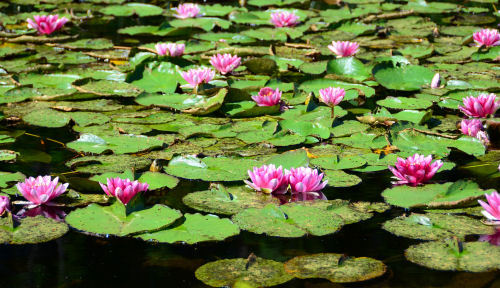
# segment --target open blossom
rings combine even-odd
[[[9,198],[6,196],[2,196],[4,195],[0,196],[0,216],[4,214],[5,211],[9,211]]]
[[[473,34],[473,38],[475,42],[477,47],[485,46],[488,47],[496,46],[500,45],[500,35],[497,29],[483,29],[479,31],[474,33]]]
[[[298,16],[292,12],[284,11],[279,11],[281,12],[277,12],[271,13],[271,23],[275,25],[275,27],[292,27],[298,24],[299,22],[299,16]]]
[[[487,202],[486,204],[483,200],[478,200],[479,204],[485,209],[481,212],[487,219],[495,221],[500,221],[500,196],[498,192],[494,191],[490,194],[491,195],[485,194],[485,195]]]
[[[176,12],[177,13],[173,16],[180,19],[193,18],[200,16],[200,9],[198,5],[197,4],[189,3],[183,3],[185,4],[180,4],[177,8],[173,8]]]
[[[286,192],[288,184],[288,178],[284,175],[282,165],[277,168],[272,164],[269,165],[264,165],[260,167],[254,167],[253,170],[248,170],[248,174],[251,180],[251,182],[247,180],[244,181],[247,185],[257,191],[262,192],[269,194],[271,193],[282,194]]]
[[[43,35],[44,34],[50,34],[57,30],[59,30],[64,24],[68,22],[68,19],[64,17],[61,18],[57,15],[35,15],[33,20],[29,18],[27,20],[28,24],[28,28],[35,29],[37,30],[39,34]]]
[[[431,164],[433,159],[431,155],[424,157],[424,155],[415,154],[405,159],[403,159],[398,157],[395,166],[396,167],[388,166],[389,169],[395,176],[399,181],[392,183],[398,185],[402,184],[406,184],[411,186],[415,186],[426,182],[431,179],[434,175],[443,165],[442,161],[438,160]]]
[[[27,178],[24,182],[19,182],[16,186],[18,190],[27,200],[36,205],[44,204],[52,200],[65,192],[69,184],[68,183],[62,184],[58,183],[59,178],[57,177],[52,180],[50,176],[38,176],[37,178],[31,177]]]
[[[99,183],[104,192],[109,196],[118,198],[125,206],[136,194],[140,192],[144,192],[148,190],[149,186],[147,183],[141,183],[137,181],[132,181],[128,179],[122,179],[118,177],[116,178],[107,178],[107,186],[101,183]]]
[[[185,48],[185,44],[167,43],[159,43],[155,45],[155,49],[156,49],[158,55],[163,56],[167,55],[173,57],[175,57],[183,55]]]
[[[215,71],[209,68],[199,68],[197,69],[191,69],[186,72],[181,72],[181,75],[191,86],[195,87],[202,83],[207,83],[211,81],[215,76]]]
[[[335,54],[339,57],[348,57],[353,55],[357,53],[358,51],[359,45],[357,42],[343,41],[332,41],[332,44],[327,47]]]
[[[483,126],[481,120],[477,119],[473,119],[469,120],[464,118],[461,122],[460,126],[461,132],[465,135],[476,137],[477,133],[483,129]]]
[[[291,193],[294,194],[301,193],[318,192],[321,190],[327,185],[328,181],[321,182],[323,178],[324,174],[323,173],[319,174],[317,170],[306,167],[301,167],[297,168],[291,168],[290,171],[286,170],[284,174],[288,177],[288,181],[291,188]]]
[[[500,101],[496,101],[496,95],[492,93],[488,94],[481,94],[476,97],[470,96],[463,99],[464,106],[459,106],[459,109],[465,114],[470,117],[475,117],[482,118],[491,115],[495,114],[495,112],[500,106]]]
[[[269,87],[265,87],[261,89],[257,95],[252,96],[252,99],[256,102],[258,106],[273,106],[279,104],[281,100],[281,92],[278,88],[274,89]]]
[[[439,88],[440,86],[441,81],[440,78],[440,74],[438,73],[436,73],[432,79],[431,82],[431,86],[429,86],[433,89]]]
[[[210,62],[220,73],[225,75],[226,74],[231,72],[235,69],[240,66],[241,60],[241,58],[235,55],[234,56],[230,54],[218,54],[216,55],[215,55],[210,58]]]
[[[332,107],[338,105],[343,99],[345,95],[345,90],[342,88],[336,87],[338,88],[331,87],[327,87],[329,88],[320,89],[319,92],[320,96],[320,100],[328,106]]]

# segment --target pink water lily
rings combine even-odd
[[[279,194],[283,194],[286,192],[288,184],[288,178],[284,175],[282,165],[277,168],[272,164],[269,165],[264,165],[260,167],[255,167],[254,166],[252,170],[248,170],[248,174],[252,182],[245,180],[244,181],[247,185],[257,191],[262,192],[268,194],[272,193]]]
[[[328,106],[331,107],[338,105],[343,99],[345,95],[345,90],[342,88],[337,87],[337,88],[332,87],[328,87],[328,88],[321,89],[319,90],[320,100]]]
[[[200,9],[198,5],[193,3],[183,3],[185,4],[181,4],[176,8],[172,8],[177,12],[173,16],[180,19],[193,18],[201,16],[200,11]]]
[[[280,103],[282,94],[279,90],[278,88],[274,89],[269,87],[265,87],[261,89],[260,90],[258,94],[251,97],[257,104],[259,106],[274,106]]]
[[[215,71],[209,68],[200,68],[196,69],[191,69],[186,72],[181,72],[181,75],[191,86],[196,87],[200,84],[203,83],[207,83],[211,81],[215,76]]]
[[[479,31],[474,33],[473,34],[473,38],[475,42],[477,47],[485,46],[486,47],[491,47],[500,45],[500,35],[498,30],[494,29],[483,29]]]
[[[498,192],[494,191],[490,194],[485,194],[485,195],[487,202],[486,204],[483,200],[478,200],[479,204],[485,209],[481,213],[489,220],[496,221],[500,221],[500,196]],[[497,223],[500,224],[500,222]]]
[[[301,167],[297,168],[292,168],[288,171],[287,169],[284,174],[288,177],[288,181],[291,189],[291,193],[294,194],[301,193],[318,192],[324,188],[328,184],[328,180],[321,182],[323,178],[324,174],[323,173],[319,174],[318,170],[307,167]]]
[[[9,201],[9,197],[1,195],[0,196],[0,216],[4,214],[5,211],[9,211],[10,202]]]
[[[173,57],[177,57],[183,55],[185,48],[185,44],[168,43],[159,43],[154,46],[158,55],[163,56],[167,55]]]
[[[300,17],[292,12],[284,11],[279,11],[281,12],[277,12],[271,13],[271,23],[275,25],[275,27],[291,27],[295,26],[300,22],[298,21]]]
[[[226,54],[215,54],[217,55],[213,55],[210,59],[210,62],[220,73],[225,75],[226,74],[231,72],[235,69],[240,66],[241,60],[241,58],[236,55]]]
[[[121,202],[125,205],[135,196],[139,193],[147,191],[150,186],[146,183],[141,183],[137,181],[132,181],[129,179],[122,179],[118,177],[116,178],[107,178],[107,186],[101,183],[99,183],[101,187],[106,194],[111,197],[115,197]]]
[[[357,53],[359,48],[359,44],[357,42],[343,41],[332,41],[332,44],[327,46],[333,53],[339,57],[348,57],[353,55]]]
[[[441,81],[440,76],[439,72],[438,74],[437,72],[432,79],[431,82],[431,86],[429,86],[433,89],[441,88],[440,87]]]
[[[459,106],[459,109],[466,115],[470,117],[474,117],[481,118],[486,117],[489,115],[494,115],[496,111],[500,106],[500,101],[496,101],[496,96],[493,92],[489,94],[481,94],[476,97],[470,96],[463,99],[464,106]]]
[[[477,133],[483,129],[482,121],[478,119],[473,119],[469,120],[464,118],[461,122],[460,126],[461,132],[465,135],[475,137],[477,136]]]
[[[68,183],[62,184],[58,184],[59,178],[57,177],[53,179],[49,176],[38,176],[37,178],[31,177],[27,178],[24,182],[19,182],[16,186],[18,190],[23,196],[26,199],[35,205],[39,205],[47,203],[59,196],[65,192],[69,184]]]
[[[28,23],[28,28],[35,29],[37,30],[39,34],[44,35],[44,34],[48,35],[61,28],[65,24],[70,20],[64,17],[61,18],[57,15],[34,15],[33,20],[29,18],[26,20]]]
[[[425,182],[429,181],[442,166],[443,165],[442,161],[438,160],[432,163],[431,163],[433,159],[431,155],[426,157],[423,155],[415,154],[405,159],[398,157],[395,166],[396,167],[388,166],[389,169],[399,181],[393,183],[393,184],[400,185],[404,184],[414,186],[425,183]]]

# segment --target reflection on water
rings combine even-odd
[[[274,195],[273,193],[273,197],[279,199],[280,203],[280,204],[284,204],[294,202],[306,201],[321,200],[328,200],[325,195],[321,192],[309,192],[305,193],[301,193],[289,195],[282,195],[278,194]]]

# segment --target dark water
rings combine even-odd
[[[208,287],[194,277],[194,271],[205,263],[220,259],[246,257],[252,252],[262,258],[285,261],[299,255],[330,252],[343,253],[357,257],[365,256],[381,260],[388,266],[388,272],[380,278],[365,282],[352,284],[334,284],[324,279],[301,280],[295,279],[278,287],[419,287],[500,287],[500,274],[495,272],[487,273],[443,272],[431,270],[414,264],[405,259],[403,251],[409,246],[420,242],[394,236],[380,228],[382,223],[402,214],[403,210],[394,208],[389,211],[362,222],[344,226],[337,234],[321,237],[306,237],[298,239],[286,239],[261,236],[243,231],[237,236],[222,242],[193,245],[175,245],[150,243],[139,240],[124,238],[98,238],[71,231],[62,238],[46,243],[34,245],[0,245],[0,288],[35,287],[142,287]],[[11,147],[23,155],[30,155],[36,159],[20,159],[16,164],[2,164],[2,171],[19,171],[27,175],[63,174],[70,171],[63,163],[76,155],[50,139],[66,143],[76,139],[77,135],[69,129],[35,129],[31,127],[10,127],[0,124],[0,130],[12,131],[22,129],[41,138],[25,134],[19,137]],[[363,182],[359,186],[340,189],[328,189],[325,193],[329,199],[342,199],[372,201],[382,201],[380,194],[390,184],[389,173],[362,173]],[[185,212],[192,212],[183,205],[180,200],[188,192],[206,189],[208,184],[196,181],[183,181],[174,190],[158,192],[163,195],[150,195],[175,208],[181,208]],[[88,35],[111,38],[116,45],[127,44],[130,39],[109,32],[131,24],[116,19],[102,29],[97,18],[82,26]],[[442,173],[436,180],[447,181],[470,177],[466,170]],[[484,188],[500,188],[499,183],[485,179],[475,179]],[[64,181],[75,182],[89,175],[66,174]],[[147,23],[140,19],[134,19],[136,25],[158,24],[161,19],[153,17]],[[465,163],[471,159],[463,159],[463,154],[456,156],[452,154],[450,159]],[[144,43],[158,41],[154,39],[134,37]]]

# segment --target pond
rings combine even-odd
[[[500,187],[500,96],[500,46],[498,0],[453,1],[303,0],[252,0],[181,3],[176,1],[78,0],[8,0],[0,3],[0,272],[0,287],[485,287],[500,287],[500,197],[496,192]]]

